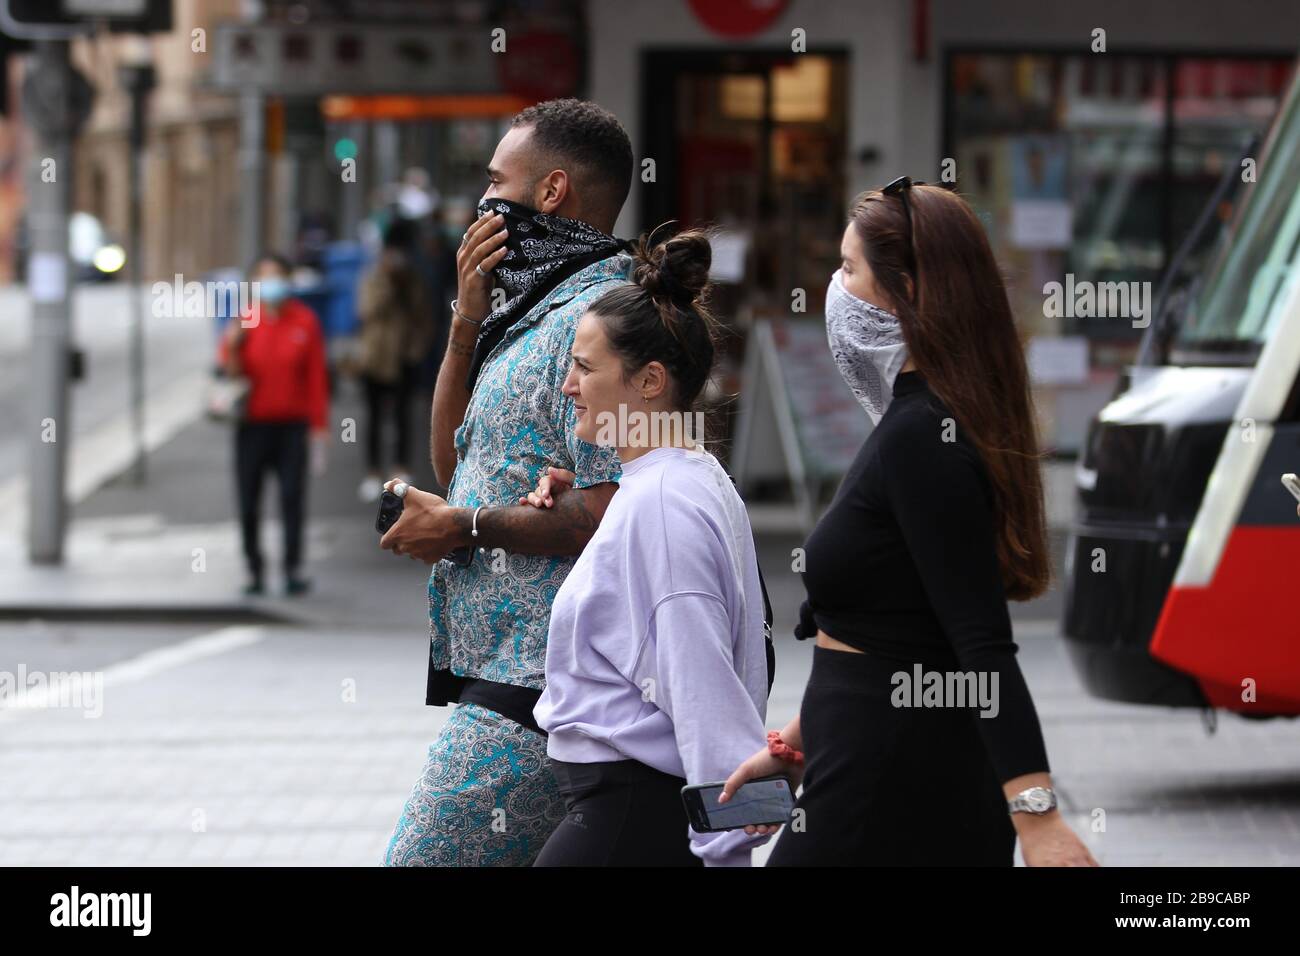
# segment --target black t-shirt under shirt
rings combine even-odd
[[[1038,718],[1018,663],[996,549],[993,491],[979,453],[917,371],[898,374],[891,404],[857,455],[830,506],[806,541],[804,579],[809,599],[801,614],[830,636],[863,651],[935,671],[998,674],[998,713],[975,720],[1000,781],[1049,769]]]

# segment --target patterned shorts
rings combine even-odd
[[[469,702],[457,706],[429,751],[428,761],[402,812],[385,853],[385,866],[530,866],[566,812],[546,755],[546,738],[494,712]]]

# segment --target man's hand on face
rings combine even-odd
[[[465,233],[457,253],[458,284],[457,295],[457,308],[473,322],[481,321],[491,312],[490,295],[493,285],[491,270],[504,259],[509,250],[504,244],[508,233],[503,215],[489,212],[478,218]]]
[[[459,522],[460,509],[453,508],[439,495],[409,487],[403,500],[403,509],[399,519],[380,539],[380,547],[432,565],[465,542],[461,540],[464,535]]]

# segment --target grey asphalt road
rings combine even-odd
[[[422,706],[426,638],[419,628],[368,630],[329,627],[13,622],[0,625],[0,670],[97,670],[105,681],[95,717],[76,707],[0,708],[0,864],[374,865],[446,710]],[[1056,780],[1069,819],[1104,865],[1297,865],[1300,861],[1300,741],[1294,723],[1223,720],[1216,735],[1207,737],[1197,713],[1119,706],[1090,699],[1079,688],[1047,621],[1019,625],[1022,661],[1041,716]],[[777,683],[769,705],[769,727],[783,724],[798,707],[810,662],[810,648],[781,637]]]

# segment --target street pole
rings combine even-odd
[[[264,216],[264,201],[263,180],[265,169],[265,99],[258,91],[245,91],[239,97],[239,138],[240,210],[239,236],[241,264],[248,262],[261,252]]]
[[[130,400],[134,453],[130,479],[139,486],[145,482],[145,354],[142,245],[142,168],[145,162],[146,116],[147,97],[155,82],[155,71],[150,63],[138,63],[120,67],[119,79],[130,98],[128,185],[129,201],[128,226],[128,272],[130,308],[131,313],[129,358],[130,372]]]
[[[72,145],[74,136],[88,114],[93,93],[85,79],[70,66],[67,40],[38,40],[34,42],[34,61],[23,84],[23,112],[36,134],[29,175],[28,212],[31,246],[27,267],[27,283],[31,301],[31,359],[28,370],[30,395],[29,520],[29,560],[33,563],[60,564],[66,520],[66,449],[72,437],[68,388],[71,359],[71,327],[69,285],[70,264],[68,222],[72,196]]]

